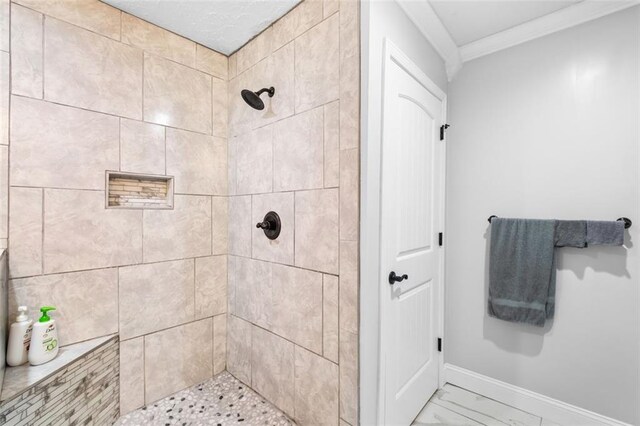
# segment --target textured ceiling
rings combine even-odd
[[[239,48],[293,8],[301,0],[103,0],[104,2],[138,17],[190,39],[217,51],[228,55]]]
[[[497,1],[487,0],[458,1],[444,0],[430,0],[431,5],[447,30],[458,46],[466,44],[497,33],[567,7],[579,2],[579,0],[501,0]]]

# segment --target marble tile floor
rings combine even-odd
[[[506,425],[515,426],[562,426],[553,422],[466,390],[446,383],[443,388],[438,390],[433,396],[414,421],[412,426],[491,426],[502,426]]]
[[[138,426],[152,425],[157,426],[195,426],[202,425],[225,426],[232,425],[255,426],[263,425],[276,426],[296,425],[293,421],[259,395],[225,371],[202,383],[191,387],[123,416],[116,422],[117,426],[133,425]]]

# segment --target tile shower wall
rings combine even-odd
[[[301,424],[358,424],[358,262],[359,176],[359,65],[358,3],[354,1],[322,1],[306,0],[229,58],[229,300],[227,369],[235,376],[251,386]],[[247,106],[239,96],[242,89],[256,89],[275,86],[275,97],[264,96],[266,110],[256,111]],[[270,209],[278,212],[282,221],[282,231],[278,239],[269,241],[255,225]]]
[[[227,293],[227,57],[95,0],[6,0],[1,2],[0,78],[0,194],[6,194],[8,151],[11,157],[9,201],[9,303],[11,316],[19,304],[29,305],[32,316],[40,304],[55,304],[62,345],[118,332],[120,336],[121,385],[120,396],[123,413],[204,380],[225,369]],[[105,210],[105,170],[175,176],[174,210]],[[7,197],[0,197],[0,242],[7,238]],[[8,136],[9,72],[11,76],[10,144]],[[10,50],[12,68],[8,67]]]

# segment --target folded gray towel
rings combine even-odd
[[[552,317],[554,312],[555,282],[555,262],[554,249],[556,220],[539,220],[494,218],[491,223],[491,232],[488,315],[507,321],[525,323],[537,326],[543,326],[547,317]]]
[[[621,246],[624,242],[624,221],[587,221],[587,245],[614,245]]]
[[[555,236],[555,247],[572,247],[583,248],[587,246],[586,235],[587,237],[587,228],[586,221],[573,221],[560,220],[556,221]]]

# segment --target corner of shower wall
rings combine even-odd
[[[229,193],[227,370],[301,424],[340,423],[344,425],[358,425],[358,391],[359,181],[359,113],[360,99],[359,2],[305,0],[229,57],[228,110],[228,171]],[[256,225],[270,211],[277,212],[281,220],[281,232],[277,239],[270,241]],[[242,89],[254,90],[275,87],[274,97],[262,94],[265,110],[255,110],[245,103],[240,95]]]

